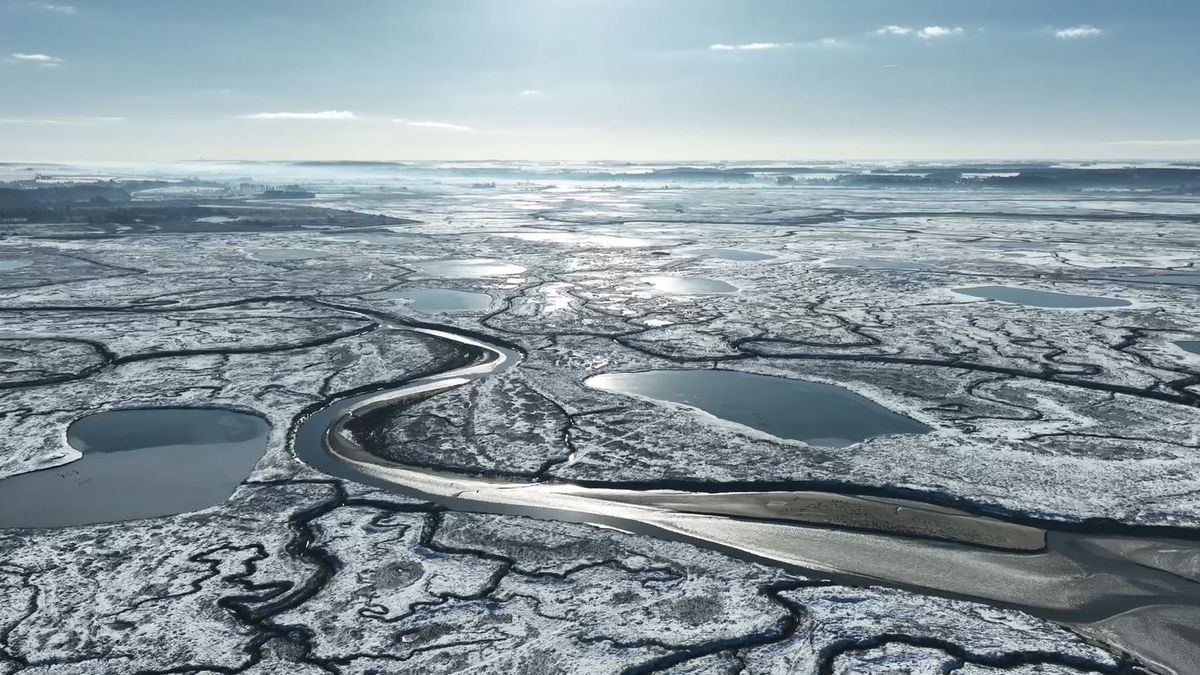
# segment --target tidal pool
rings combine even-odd
[[[516,275],[526,271],[525,267],[493,259],[482,258],[472,259],[454,259],[432,260],[411,263],[410,266],[429,276],[452,278],[477,278]]]
[[[488,294],[447,289],[429,288],[412,288],[374,295],[377,297],[408,301],[410,307],[418,312],[435,313],[483,311],[490,307],[492,299]]]
[[[774,255],[748,250],[728,248],[714,248],[712,249],[700,249],[693,251],[694,253],[716,258],[733,261],[759,261],[775,259]]]
[[[221,409],[187,408],[150,408],[99,412],[74,422],[66,431],[67,442],[83,456],[70,464],[0,479],[0,527],[62,527],[164,516],[202,509],[222,503],[249,474],[266,449],[270,425],[256,415]]]
[[[881,435],[925,433],[930,430],[928,426],[890,410],[850,390],[833,385],[729,370],[664,370],[597,375],[586,380],[588,386],[610,392],[688,405],[724,419],[782,438],[798,440],[817,446],[843,447]]]
[[[1007,303],[1047,308],[1079,308],[1122,307],[1131,305],[1128,301],[1112,298],[1069,294],[1002,286],[981,286],[979,287],[960,288],[952,289],[957,293],[970,296],[991,299]]]
[[[658,292],[674,294],[724,294],[738,291],[737,287],[723,281],[698,277],[651,276],[642,278],[642,281],[652,285]]]
[[[326,252],[308,249],[255,249],[251,251],[253,257],[259,260],[271,262],[281,262],[296,261],[324,257],[328,255]]]

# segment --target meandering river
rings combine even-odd
[[[1021,522],[911,500],[817,491],[711,491],[630,490],[468,475],[400,464],[367,452],[347,431],[348,422],[370,411],[443,392],[518,365],[522,355],[517,350],[454,329],[390,325],[388,330],[409,331],[452,342],[479,358],[469,364],[382,390],[338,400],[306,417],[295,429],[291,439],[297,457],[322,472],[437,502],[454,509],[604,524],[624,530],[690,542],[749,559],[856,584],[874,584],[1016,608],[1063,625],[1129,653],[1162,671],[1186,675],[1200,659],[1200,533],[1116,526],[1076,526],[1029,520]]]

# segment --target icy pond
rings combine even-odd
[[[259,416],[222,409],[186,408],[157,408],[105,411],[82,418],[67,428],[67,442],[84,455],[71,463],[0,480],[0,527],[57,527],[130,520],[188,512],[220,504],[246,478],[266,449],[269,424]]]
[[[432,260],[413,263],[409,266],[428,276],[451,278],[479,278],[514,275],[525,272],[526,268],[521,266],[493,259],[483,258],[469,258],[465,259],[454,259]]]
[[[1200,340],[1189,340],[1187,341],[1177,341],[1175,344],[1184,350],[1194,354],[1200,355]]]
[[[731,293],[737,291],[737,287],[723,281],[698,277],[650,276],[641,280],[653,286],[656,291],[671,294],[702,295]]]
[[[487,294],[446,289],[432,288],[412,288],[379,294],[373,297],[408,301],[411,308],[419,312],[434,313],[480,311],[488,309],[491,304],[491,297]]]
[[[978,286],[980,287],[957,288],[953,290],[960,294],[976,297],[991,299],[1007,303],[1047,308],[1089,308],[1130,306],[1129,302],[1121,299],[1060,293],[1003,286]]]
[[[930,427],[887,409],[852,391],[833,385],[736,371],[735,370],[665,370],[597,375],[588,379],[585,384],[596,389],[692,406],[720,418],[740,424],[783,438],[803,441],[812,445],[842,447],[881,435],[925,433]]]

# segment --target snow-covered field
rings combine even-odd
[[[707,487],[762,482],[777,487],[856,486],[1004,515],[1072,522],[1100,519],[1132,526],[1200,527],[1200,356],[1175,344],[1200,338],[1200,217],[1196,196],[1039,193],[975,189],[873,189],[702,183],[673,187],[523,178],[487,188],[425,178],[409,186],[355,195],[351,178],[318,190],[317,210],[283,207],[269,214],[206,194],[207,224],[229,226],[223,232],[6,223],[0,248],[0,478],[67,465],[80,454],[66,443],[66,425],[97,410],[152,406],[206,406],[257,412],[273,425],[267,452],[227,503],[201,512],[133,522],[48,530],[0,529],[0,673],[191,672],[297,673],[484,672],[1118,672],[1117,658],[1050,623],[1018,612],[901,591],[841,585],[672,542],[587,525],[455,512],[323,475],[294,459],[287,436],[304,414],[338,395],[445,369],[460,353],[438,340],[384,328],[373,313],[467,330],[523,350],[521,366],[388,413],[369,436],[372,451],[403,462],[476,473],[613,486]],[[592,389],[584,381],[597,374],[675,368],[722,368],[840,385],[932,428],[928,433],[876,437],[847,447],[827,447],[779,438],[692,408]],[[1127,300],[1123,308],[1040,308],[986,300],[954,292],[977,286],[1004,286]],[[487,309],[422,313],[394,290],[451,289],[489,295]],[[262,219],[305,222],[304,228],[262,227]]]

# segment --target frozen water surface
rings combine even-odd
[[[929,431],[928,426],[889,410],[854,392],[834,385],[727,370],[660,370],[632,373],[599,374],[587,380],[589,386],[607,391],[682,404],[698,408],[715,416],[783,438],[803,441],[812,445],[842,447],[878,436],[892,434],[917,434]]]
[[[196,510],[219,504],[247,477],[265,449],[270,425],[258,416],[229,410],[196,408],[151,408],[99,412],[79,420],[68,428],[66,436],[70,445],[83,453],[81,458],[67,465],[19,475],[0,481],[0,527],[56,527],[138,519]]]

